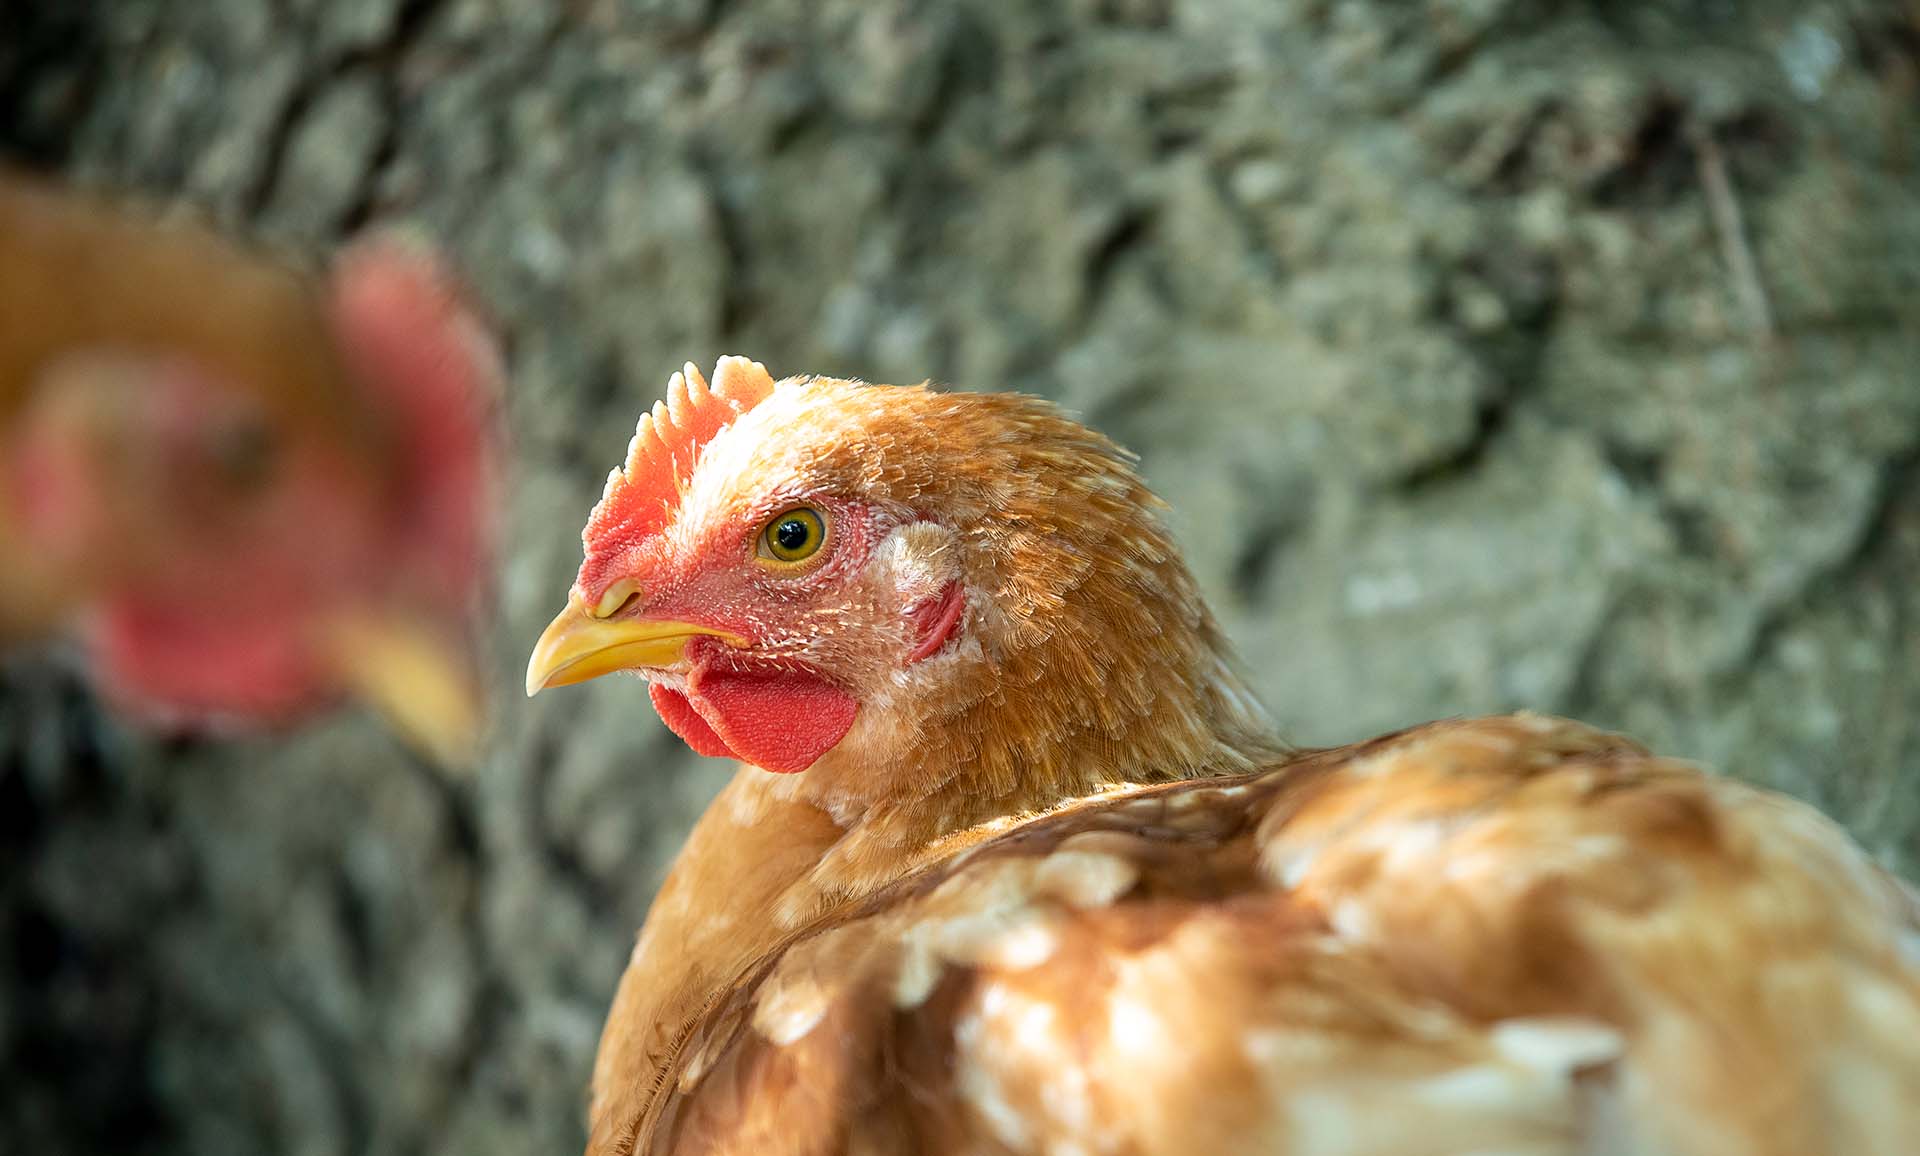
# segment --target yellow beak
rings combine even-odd
[[[481,690],[469,660],[437,633],[405,617],[346,616],[333,624],[329,639],[335,665],[353,695],[374,707],[407,742],[451,770],[469,765],[477,752],[484,724]]]
[[[728,632],[694,623],[638,618],[595,618],[576,597],[572,597],[566,608],[548,625],[532,651],[525,685],[529,698],[546,688],[580,683],[616,671],[641,668],[667,668],[681,661],[690,638],[701,635],[716,637],[735,647],[747,646],[747,640]]]

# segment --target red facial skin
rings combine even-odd
[[[805,770],[843,738],[857,717],[859,702],[844,673],[904,642],[899,662],[911,664],[937,652],[957,627],[964,601],[956,583],[942,597],[904,611],[889,639],[861,626],[885,620],[857,580],[874,547],[898,521],[870,507],[823,496],[765,501],[696,544],[676,544],[657,534],[610,557],[595,550],[584,567],[578,594],[591,606],[618,577],[633,579],[644,593],[626,613],[649,619],[688,622],[729,632],[748,641],[743,649],[706,635],[689,640],[685,672],[648,671],[651,700],[664,722],[700,755],[735,758],[781,774]],[[793,567],[770,565],[758,555],[759,538],[771,517],[802,504],[826,514],[829,539],[814,559]]]
[[[287,722],[333,700],[343,690],[332,649],[337,624],[356,616],[405,619],[454,641],[464,636],[491,549],[487,496],[496,452],[491,425],[493,358],[436,268],[416,254],[377,244],[342,259],[327,303],[339,351],[388,429],[377,469],[349,448],[273,424],[249,391],[164,354],[98,350],[52,368],[39,405],[26,413],[4,484],[10,512],[38,557],[73,591],[94,680],[110,698],[150,720],[186,727]]]
[[[909,665],[925,660],[943,648],[957,629],[965,608],[964,591],[958,581],[953,581],[946,586],[939,597],[922,602],[911,608],[908,613],[918,640],[905,659]]]

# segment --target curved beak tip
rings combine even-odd
[[[336,623],[332,640],[335,665],[352,694],[378,711],[406,741],[444,767],[461,767],[473,762],[485,722],[480,683],[466,655],[434,632],[404,618],[386,620],[351,618]]]
[[[715,636],[733,646],[746,646],[745,640],[725,631],[690,622],[628,617],[598,618],[589,613],[576,597],[545,628],[530,654],[525,686],[529,698],[550,687],[571,685],[622,670],[672,667],[684,660],[687,643],[697,635]]]

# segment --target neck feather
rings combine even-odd
[[[734,791],[736,809],[791,803],[816,808],[842,833],[805,873],[778,914],[788,927],[838,900],[856,897],[923,864],[955,842],[1107,787],[1246,771],[1283,749],[1239,675],[1230,651],[1162,521],[1162,509],[1124,450],[1040,400],[1008,394],[958,395],[818,380],[807,385],[807,420],[824,423],[827,445],[848,448],[813,458],[814,484],[866,496],[938,535],[916,568],[942,567],[966,592],[959,642],[866,697],[852,732],[808,770],[789,777],[748,771]],[[888,458],[878,491],[870,454],[877,448]],[[743,861],[746,843],[726,848],[728,859]]]
[[[920,665],[881,701],[864,701],[853,731],[804,773],[782,776],[745,766],[702,817],[655,903],[609,1020],[596,1077],[595,1132],[624,1111],[617,1101],[661,1067],[681,1013],[735,978],[794,930],[1032,815],[1109,788],[1243,772],[1271,762],[1285,750],[1238,673],[1228,647],[1160,520],[1160,507],[1120,449],[1041,402],[1007,395],[948,395],[823,384],[856,433],[843,442],[884,440],[900,463],[883,498],[897,510],[939,511],[967,602],[959,643]],[[884,429],[859,407],[883,401],[904,419]]]
[[[1196,624],[1184,630],[1164,630],[1131,654],[1157,654],[1168,661],[1150,669],[1117,661],[1104,677],[1109,692],[1063,694],[1046,688],[1076,676],[1033,655],[998,667],[1009,682],[952,715],[894,769],[900,781],[925,787],[864,793],[848,788],[850,759],[838,754],[800,774],[778,775],[744,765],[703,815],[653,905],[607,1021],[595,1072],[590,1151],[610,1151],[613,1132],[645,1112],[650,1090],[670,1065],[690,1011],[739,978],[794,931],[932,863],[945,859],[1031,815],[1111,787],[1239,773],[1274,762],[1284,751],[1239,678],[1211,619],[1195,599]]]

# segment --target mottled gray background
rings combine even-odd
[[[0,0],[0,154],[90,183],[187,201],[240,229],[311,254],[365,225],[408,222],[453,252],[510,338],[515,469],[497,630],[497,738],[475,776],[442,778],[355,716],[282,743],[156,745],[102,720],[56,664],[15,658],[0,680],[0,1152],[532,1153],[574,1151],[592,1043],[634,929],[682,829],[726,772],[678,748],[625,681],[521,700],[519,666],[577,563],[576,529],[639,411],[679,363],[743,351],[773,368],[1030,390],[1057,397],[1137,449],[1268,700],[1296,740],[1329,743],[1444,714],[1528,707],[1577,714],[1817,801],[1903,870],[1919,864],[1920,140],[1920,4],[1793,0],[1342,0],[972,0]]]

